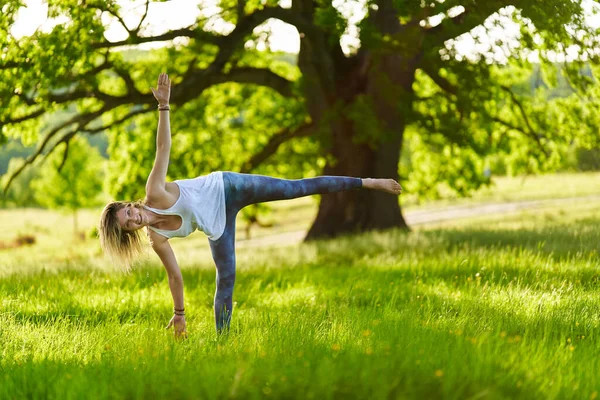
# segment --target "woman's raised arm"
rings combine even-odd
[[[159,118],[156,141],[156,155],[153,167],[146,184],[146,198],[158,197],[162,197],[166,191],[166,177],[169,161],[171,145],[171,138],[169,112],[169,104],[171,83],[166,73],[161,73],[158,78],[157,89],[151,88],[151,90],[158,102]]]

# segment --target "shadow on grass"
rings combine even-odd
[[[446,243],[449,249],[463,246],[467,242],[473,249],[482,248],[507,249],[523,249],[542,254],[553,254],[557,259],[562,260],[578,254],[598,255],[598,243],[600,243],[600,220],[590,218],[577,221],[575,224],[562,224],[558,223],[538,229],[520,229],[516,230],[506,229],[473,229],[447,229],[423,232],[427,235],[434,235]]]

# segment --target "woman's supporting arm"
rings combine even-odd
[[[161,260],[167,272],[170,290],[172,295],[174,307],[175,310],[184,310],[184,284],[181,272],[173,251],[170,245],[166,239],[152,238],[152,247]],[[174,315],[167,327],[167,329],[174,325],[175,332],[175,336],[184,336],[186,332],[186,324],[184,315]]]

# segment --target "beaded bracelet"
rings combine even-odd
[[[159,111],[166,111],[170,110],[170,106],[168,105],[162,105],[164,106],[159,105],[158,108]]]

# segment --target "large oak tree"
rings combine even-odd
[[[233,24],[228,34],[210,29],[216,17],[203,14],[192,25],[154,35],[146,31],[146,15],[151,3],[141,4],[143,11],[137,23],[127,25],[119,1],[49,0],[49,15],[68,17],[49,32],[40,31],[17,40],[10,33],[21,1],[5,0],[0,21],[0,110],[1,138],[14,137],[37,143],[37,151],[24,163],[23,168],[50,149],[63,148],[67,157],[69,141],[76,135],[111,131],[111,154],[128,160],[113,172],[114,192],[120,195],[140,195],[129,190],[136,181],[141,189],[151,162],[155,102],[148,89],[158,72],[166,69],[175,81],[172,97],[174,142],[173,173],[203,173],[208,167],[258,171],[267,163],[301,166],[302,162],[320,163],[321,174],[399,178],[399,160],[408,126],[419,144],[427,144],[444,167],[436,179],[445,179],[459,192],[484,182],[474,156],[503,148],[517,150],[541,162],[551,160],[558,144],[578,140],[592,146],[597,139],[571,121],[584,121],[583,126],[596,126],[596,103],[590,94],[592,79],[580,73],[584,62],[596,65],[598,36],[587,24],[584,1],[546,0],[367,0],[365,17],[358,23],[360,46],[354,51],[344,53],[340,41],[348,24],[341,12],[328,1],[293,0],[288,9],[271,0],[221,0],[218,18]],[[358,191],[323,196],[308,237],[329,236],[352,231],[406,226],[397,198],[376,192]],[[561,68],[576,93],[587,95],[585,102],[557,104],[538,101],[514,91],[514,76],[505,76],[497,64],[511,59],[523,67],[535,55],[543,65],[551,67],[568,50],[573,58]],[[253,44],[265,34],[258,29],[271,19],[278,19],[297,28],[301,46],[293,69],[280,55],[257,51]],[[499,37],[486,45],[486,32],[509,22],[521,30],[511,37]],[[127,37],[119,42],[106,40],[106,21],[113,19],[127,31]],[[458,53],[455,39],[469,34],[480,49],[468,57]],[[148,43],[167,43],[166,47],[137,58],[131,50]],[[237,119],[222,111],[237,107]],[[574,118],[565,118],[565,109],[571,107]],[[209,152],[220,152],[219,157],[207,158]],[[243,138],[227,136],[239,131]]]

